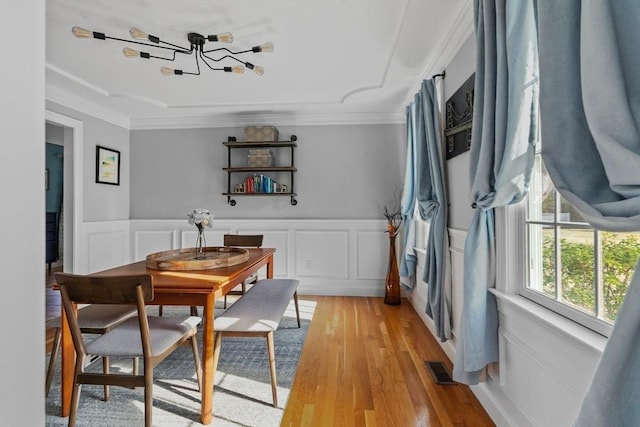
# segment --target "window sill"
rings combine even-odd
[[[607,342],[607,338],[558,314],[523,297],[518,295],[511,295],[503,293],[494,289],[490,289],[490,292],[495,295],[498,301],[498,307],[501,312],[505,312],[505,308],[517,311],[527,317],[534,322],[542,325],[557,334],[565,337],[581,345],[601,353],[604,349]]]

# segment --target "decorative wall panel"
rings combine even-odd
[[[356,234],[356,267],[355,278],[360,279],[385,280],[388,261],[388,251],[389,239],[387,234],[379,230],[375,231],[358,231]],[[400,249],[396,252],[399,254]]]
[[[324,277],[334,279],[345,279],[349,278],[348,271],[349,256],[348,231],[305,230],[296,232],[296,275],[299,277]]]

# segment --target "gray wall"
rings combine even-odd
[[[470,155],[468,151],[446,161],[449,208],[449,227],[467,230],[472,219],[473,211],[471,207],[469,169]],[[467,40],[451,62],[446,68],[446,77],[444,81],[444,98],[445,102],[475,71],[476,49],[475,39],[473,35]]]
[[[281,219],[380,219],[383,206],[393,202],[394,193],[400,194],[403,179],[405,156],[405,125],[391,125],[363,125],[279,127],[280,140],[288,140],[293,133],[298,137],[298,146],[295,152],[297,172],[295,178],[298,206],[291,206],[289,197],[236,197],[236,207],[229,206],[223,193],[227,187],[227,174],[222,169],[227,164],[227,149],[222,143],[231,135],[242,141],[243,128],[223,128],[156,130],[137,130],[131,132],[131,188],[130,219],[173,219],[185,217],[186,213],[197,207],[209,208],[217,218],[236,219],[240,218]]]
[[[0,353],[0,424],[10,426],[45,426],[44,408],[45,306],[45,268],[44,264],[45,206],[44,174],[45,160],[44,128],[45,64],[45,0],[21,1],[0,1],[0,33],[5,40],[28,31],[28,37],[21,37],[19,43],[7,43],[2,50],[4,61],[0,75],[0,161],[2,165],[0,169],[0,267],[3,284],[0,302],[0,322],[3,326],[2,335],[3,349]],[[16,61],[14,66],[9,66],[8,61]]]
[[[52,102],[46,101],[47,109],[73,118],[82,121],[83,125],[83,221],[125,220],[129,218],[129,130],[124,128]],[[96,148],[97,144],[120,151],[121,156],[120,173],[120,186],[100,184],[95,182],[96,164]]]

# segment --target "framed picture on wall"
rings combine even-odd
[[[100,183],[114,185],[119,185],[120,181],[120,151],[100,146],[96,146],[96,183]]]

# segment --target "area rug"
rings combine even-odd
[[[289,394],[315,304],[316,303],[300,299],[301,328],[297,327],[294,308],[292,303],[274,336],[278,385],[278,407],[272,407],[271,385],[265,338],[223,338],[219,363],[216,375],[213,401],[215,426],[279,426]],[[200,394],[197,389],[193,356],[190,347],[181,347],[155,368],[153,426],[200,426]],[[84,385],[81,392],[77,426],[103,426],[126,427],[144,425],[144,393],[142,388],[132,389],[112,387],[110,401],[103,401],[103,388],[99,386]],[[49,395],[46,401],[46,426],[66,426],[69,419],[60,417],[60,375],[58,363]],[[131,360],[113,360],[111,370],[131,370]],[[184,315],[189,307],[164,307],[164,315]],[[101,361],[90,368],[101,370]]]

